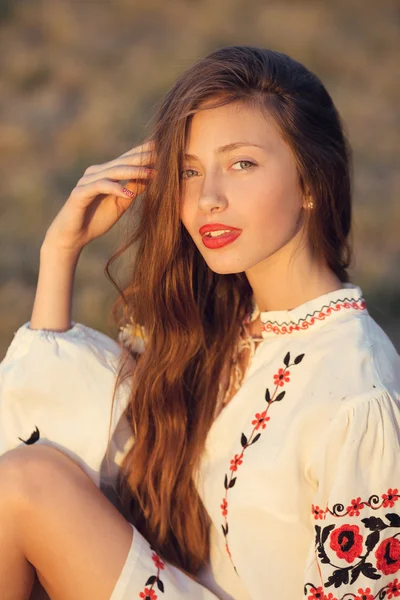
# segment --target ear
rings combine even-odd
[[[312,210],[315,206],[314,199],[313,201],[312,196],[310,192],[308,192],[304,199],[303,206],[304,209],[308,210]]]

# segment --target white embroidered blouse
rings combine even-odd
[[[367,600],[400,598],[400,358],[387,336],[369,314],[359,286],[344,283],[342,289],[321,296],[288,311],[261,312],[262,340],[252,355],[241,386],[216,418],[210,429],[202,459],[199,492],[212,520],[210,565],[194,581],[158,557],[135,527],[132,545],[111,600],[143,599],[266,600]],[[21,444],[41,443],[56,446],[78,461],[98,486],[113,501],[113,485],[121,459],[133,442],[130,427],[123,414],[130,388],[128,381],[119,388],[114,410],[111,416],[111,398],[121,346],[127,338],[127,330],[122,330],[118,341],[77,322],[65,333],[29,329],[29,321],[17,330],[0,367],[0,454]],[[110,421],[112,417],[112,460],[109,466],[104,459]],[[143,341],[139,337],[132,342],[143,349]]]

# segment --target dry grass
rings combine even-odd
[[[356,258],[354,278],[377,305],[376,315],[399,345],[397,303],[400,296],[400,238],[398,234],[400,177],[395,167],[400,148],[399,129],[399,79],[397,75],[399,4],[393,0],[323,2],[232,0],[175,1],[147,0],[82,1],[40,0],[5,2],[0,0],[0,115],[0,176],[2,181],[0,232],[0,358],[5,352],[17,327],[30,318],[38,265],[38,251],[46,229],[86,167],[112,158],[142,140],[156,103],[178,75],[193,60],[212,49],[229,44],[248,44],[274,48],[296,57],[322,78],[344,118],[355,154],[355,236]],[[79,265],[75,292],[74,319],[106,331],[113,291],[103,275],[103,265],[118,241],[121,229],[117,227],[84,251]]]

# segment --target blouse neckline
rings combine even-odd
[[[366,303],[361,288],[353,283],[343,283],[341,288],[314,298],[290,310],[260,311],[253,296],[253,311],[245,317],[245,324],[254,321],[259,315],[261,322],[261,334],[263,339],[284,335],[297,335],[310,328],[314,330],[322,326],[326,321],[330,322],[352,313],[367,312]]]

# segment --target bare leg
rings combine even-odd
[[[29,598],[35,579],[36,574],[33,567],[26,558],[18,542],[16,524],[12,518],[2,518],[7,510],[6,499],[7,492],[1,484],[0,504],[0,598],[14,600],[18,600],[24,598]]]
[[[43,587],[52,600],[109,600],[120,574],[132,541],[132,529],[130,525],[77,464],[59,450],[42,445],[19,447],[0,456],[0,600],[29,600],[36,573]]]

